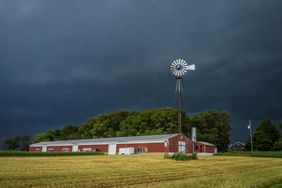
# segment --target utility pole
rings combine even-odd
[[[250,133],[251,149],[252,153],[253,151],[253,144],[252,137],[252,133],[251,120],[249,120],[248,128]]]

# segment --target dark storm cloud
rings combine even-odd
[[[233,139],[244,139],[248,135],[243,130],[248,119],[259,120],[268,117],[276,121],[281,121],[282,101],[281,77],[282,67],[282,17],[281,13],[282,3],[277,1],[172,1],[43,1],[1,1],[0,9],[0,137],[17,134],[30,134],[71,123],[80,123],[93,115],[121,109],[142,109],[174,105],[174,80],[169,71],[169,64],[176,58],[183,58],[196,64],[198,71],[188,74],[184,80],[184,95],[186,110],[191,114],[210,108],[230,111],[232,116]]]

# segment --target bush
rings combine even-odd
[[[183,160],[181,161],[188,160],[193,160],[197,159],[197,155],[196,153],[190,154],[188,154],[181,152],[177,153],[172,154],[174,155],[165,154],[164,157],[166,159]]]

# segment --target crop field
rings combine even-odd
[[[0,157],[0,187],[81,187],[85,188],[90,187],[157,187],[161,188],[166,187],[191,187],[195,188],[200,187],[204,188],[211,187],[240,187],[244,188],[253,187],[267,187],[275,183],[279,184],[282,180],[282,158],[276,158],[219,156],[201,157],[197,160],[187,161],[176,161],[168,159],[164,159],[162,155],[151,154],[145,155],[119,156],[96,155],[94,156],[68,156],[42,157]]]

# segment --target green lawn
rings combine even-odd
[[[282,158],[282,151],[254,151],[256,152],[251,153],[253,152],[231,152],[219,153],[216,155],[223,156],[242,156],[259,157],[269,157],[278,158]]]
[[[282,158],[276,158],[219,156],[201,157],[197,160],[185,161],[177,161],[163,158],[163,155],[151,154],[146,155],[114,156],[103,155],[89,156],[76,156],[36,157],[0,157],[0,187],[72,187],[112,187],[116,186],[121,187],[180,187],[207,188],[220,187],[224,188],[233,187],[245,188],[252,187],[266,187],[282,181]]]

